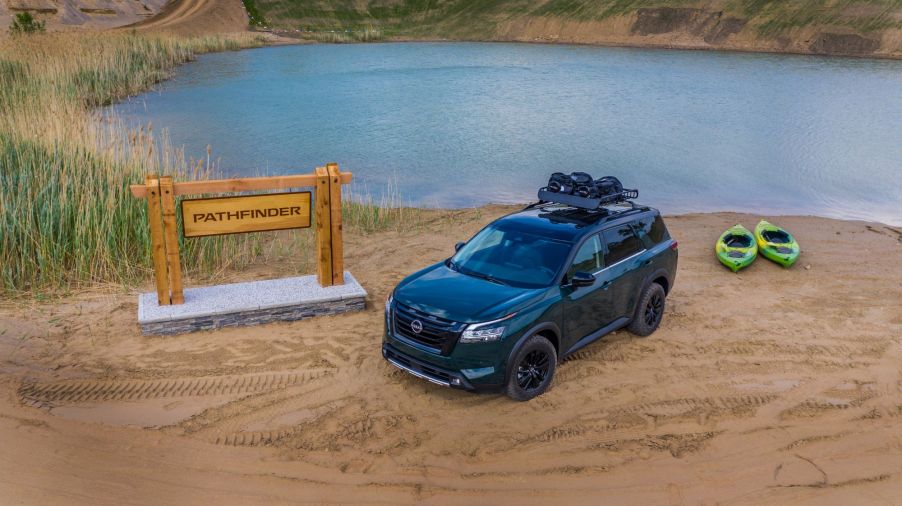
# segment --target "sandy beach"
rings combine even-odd
[[[5,302],[0,311],[0,496],[4,504],[287,504],[291,503],[478,504],[719,504],[901,504],[902,492],[902,229],[877,224],[808,217],[773,217],[772,221],[792,231],[803,247],[801,261],[789,271],[763,259],[734,275],[714,259],[713,242],[722,230],[738,221],[752,227],[759,216],[724,213],[668,217],[668,225],[680,244],[680,266],[661,329],[646,339],[618,331],[562,362],[550,391],[529,403],[517,403],[495,394],[478,395],[440,388],[392,368],[379,356],[384,300],[395,283],[414,270],[449,256],[454,244],[513,207],[489,207],[476,210],[434,211],[413,232],[346,233],[346,265],[369,292],[365,312],[294,322],[165,337],[142,337],[136,322],[136,292],[97,289],[52,301]],[[285,270],[270,264],[223,276],[222,282],[284,276]]]

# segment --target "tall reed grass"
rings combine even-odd
[[[147,279],[150,268],[148,231],[144,203],[128,194],[128,185],[143,181],[146,173],[170,173],[181,179],[201,176],[211,169],[207,161],[186,160],[145,130],[129,132],[115,119],[102,120],[92,109],[136,93],[167,77],[172,68],[202,52],[236,49],[260,44],[259,39],[210,37],[190,39],[122,33],[90,34],[23,35],[0,40],[0,292],[55,291],[97,282],[127,284]],[[250,258],[260,249],[252,235],[184,242],[182,258],[188,273],[215,270],[228,263]]]
[[[347,191],[342,203],[342,215],[343,222],[348,228],[365,233],[370,233],[378,231],[393,230],[400,232],[414,230],[422,224],[423,210],[415,208],[406,207],[396,181],[390,180],[377,199],[368,188],[352,185]]]
[[[251,36],[233,38],[211,37],[190,39],[122,33],[88,34],[26,35],[0,40],[0,294],[57,292],[97,283],[129,285],[150,280],[152,270],[145,202],[130,196],[128,185],[143,182],[147,173],[172,174],[177,180],[204,179],[216,171],[211,155],[201,160],[189,159],[149,126],[130,130],[116,116],[103,116],[94,109],[135,94],[166,78],[175,66],[205,52],[237,49],[262,44]],[[250,234],[181,240],[180,251],[187,279],[208,277],[260,260],[280,259],[280,264],[300,273],[312,267],[312,232],[307,230],[276,234]],[[404,208],[396,186],[390,185],[377,200],[367,191],[353,191],[344,199],[343,212],[346,229],[367,232],[415,227],[420,211]]]

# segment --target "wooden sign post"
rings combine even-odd
[[[344,284],[341,202],[341,185],[350,183],[353,175],[349,172],[341,173],[337,164],[330,163],[311,174],[285,176],[197,181],[174,183],[170,176],[147,175],[144,185],[130,185],[131,192],[136,197],[146,199],[151,239],[151,249],[158,305],[184,304],[177,228],[175,196],[182,195],[288,189],[302,187],[314,187],[317,257],[317,273],[319,284],[323,287]],[[182,204],[183,234],[185,238],[226,234],[310,227],[310,192],[274,193],[184,200]]]

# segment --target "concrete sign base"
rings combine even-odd
[[[315,275],[298,277],[230,284],[188,289],[184,290],[184,304],[159,306],[156,292],[140,294],[138,302],[138,320],[144,335],[177,334],[230,326],[254,325],[276,321],[289,321],[364,309],[365,290],[349,272],[344,271],[344,284],[321,287]]]

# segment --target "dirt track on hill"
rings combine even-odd
[[[379,355],[383,302],[392,286],[409,272],[447,256],[454,245],[505,209],[436,213],[414,232],[347,235],[346,264],[369,292],[366,312],[303,321],[167,337],[141,337],[135,324],[135,294],[82,294],[58,303],[0,308],[0,438],[0,497],[13,504],[222,504],[321,502],[402,504],[406,503],[633,504],[902,504],[902,246],[902,230],[881,225],[797,217],[772,219],[794,233],[804,249],[800,263],[788,271],[762,259],[735,276],[713,259],[713,240],[736,221],[752,227],[757,217],[732,214],[688,215],[667,220],[680,245],[680,268],[662,327],[650,338],[636,338],[620,330],[561,363],[551,390],[529,403],[515,403],[500,395],[475,395],[434,386],[387,365]],[[283,275],[276,267],[259,267],[235,278],[252,279]]]
[[[158,14],[153,17],[125,27],[131,29],[165,31],[182,35],[203,35],[246,31],[248,27],[248,17],[240,0],[170,0]]]

